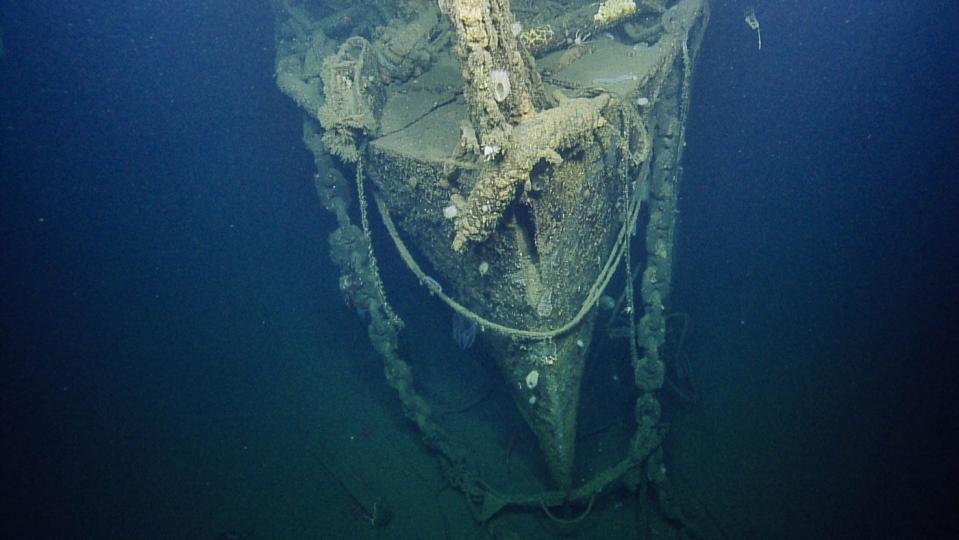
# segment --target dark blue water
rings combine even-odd
[[[342,305],[326,240],[334,224],[318,203],[312,183],[313,161],[301,143],[301,113],[273,84],[273,16],[270,6],[252,2],[38,2],[0,3],[4,55],[0,59],[0,307],[2,498],[5,532],[27,538],[211,538],[233,529],[255,538],[343,538],[357,523],[346,508],[338,525],[323,510],[335,490],[309,454],[322,435],[316,395],[336,390],[322,366],[342,360],[381,403],[394,407],[360,320]],[[742,2],[717,2],[697,67],[688,133],[673,304],[695,321],[686,348],[702,401],[700,409],[678,420],[670,447],[680,488],[708,503],[719,524],[731,537],[948,537],[959,520],[949,502],[956,478],[957,335],[959,95],[959,7],[953,2],[846,2],[820,0],[757,5],[764,38],[762,51],[742,19]],[[380,444],[369,428],[354,433],[369,446]],[[447,325],[435,332],[448,342]]]
[[[954,2],[789,2],[757,6],[763,32],[762,51],[746,38],[738,3],[718,3],[700,62],[691,116],[683,201],[683,237],[675,303],[687,306],[699,330],[694,347],[702,386],[716,387],[710,412],[684,437],[701,445],[708,456],[687,470],[691,482],[704,467],[715,468],[718,495],[742,515],[729,521],[745,528],[763,531],[790,522],[775,535],[869,537],[944,536],[958,524],[950,505],[957,475],[952,442],[957,432],[956,300],[957,242],[959,111],[955,99],[959,83],[959,45],[951,29],[959,18]]]

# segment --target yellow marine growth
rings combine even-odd
[[[452,247],[456,251],[461,251],[468,240],[478,242],[485,240],[495,228],[506,208],[516,195],[516,188],[528,180],[533,167],[542,160],[555,165],[563,162],[559,152],[579,144],[591,141],[594,131],[606,124],[600,112],[609,103],[609,96],[604,94],[595,98],[565,99],[558,107],[537,113],[510,130],[508,138],[502,148],[504,155],[502,162],[489,167],[483,172],[471,191],[464,209],[456,218],[455,227],[456,232]]]
[[[545,49],[552,41],[555,35],[553,30],[550,25],[543,25],[525,30],[518,35],[518,39],[524,44],[531,53],[536,53]]]
[[[599,28],[610,26],[627,17],[631,16],[636,13],[637,9],[636,3],[632,0],[605,0],[599,7],[598,11],[593,17],[596,24]]]

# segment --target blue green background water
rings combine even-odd
[[[360,321],[343,305],[325,240],[334,223],[321,209],[312,186],[313,163],[300,141],[301,114],[273,85],[273,16],[269,5],[252,2],[4,2],[0,6],[5,54],[0,59],[0,345],[3,368],[0,391],[4,535],[21,538],[212,538],[231,530],[251,538],[398,538],[418,520],[422,538],[442,538],[458,525],[441,522],[437,508],[459,515],[452,499],[419,498],[412,485],[433,486],[434,465],[405,426]],[[764,48],[742,21],[744,3],[716,1],[697,69],[688,129],[673,305],[694,321],[685,346],[701,402],[673,419],[667,462],[688,505],[707,507],[715,519],[707,534],[738,538],[947,537],[958,530],[955,509],[957,398],[957,165],[959,113],[959,7],[952,1],[819,1],[758,4]],[[386,263],[386,282],[411,325],[408,348],[425,364],[470,381],[482,359],[459,356],[448,335],[448,317],[412,290],[397,266]],[[397,502],[394,531],[369,528],[317,458],[317,448],[354,457],[347,468],[378,490],[431,510],[426,519]],[[518,459],[536,457],[528,439],[518,447]]]

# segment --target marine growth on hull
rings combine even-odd
[[[348,302],[368,318],[370,343],[384,357],[386,378],[398,394],[400,404],[442,464],[449,485],[461,491],[477,520],[485,521],[502,512],[536,509],[565,526],[583,520],[601,499],[642,491],[657,494],[663,522],[684,528],[663,463],[662,444],[666,434],[659,397],[668,369],[666,356],[669,301],[685,127],[695,60],[709,14],[706,0],[653,1],[421,0],[339,1],[277,0],[276,84],[304,111],[303,141],[315,158],[317,193],[338,224],[330,236],[330,252],[341,273],[338,283]],[[421,392],[400,346],[404,315],[389,302],[395,293],[379,272],[386,262],[409,272],[437,308],[456,316],[456,341],[481,346],[498,366],[504,384],[538,445],[542,474],[532,482],[500,485],[486,479],[463,444],[444,425],[436,406]],[[578,416],[585,415],[591,396],[606,390],[583,386],[587,363],[616,350],[631,382],[628,433],[615,458],[585,468],[576,457]],[[374,242],[370,235],[388,237],[390,242]]]

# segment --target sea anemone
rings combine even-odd
[[[509,72],[505,70],[495,69],[490,72],[491,87],[494,99],[498,102],[503,102],[509,95],[511,91]]]

